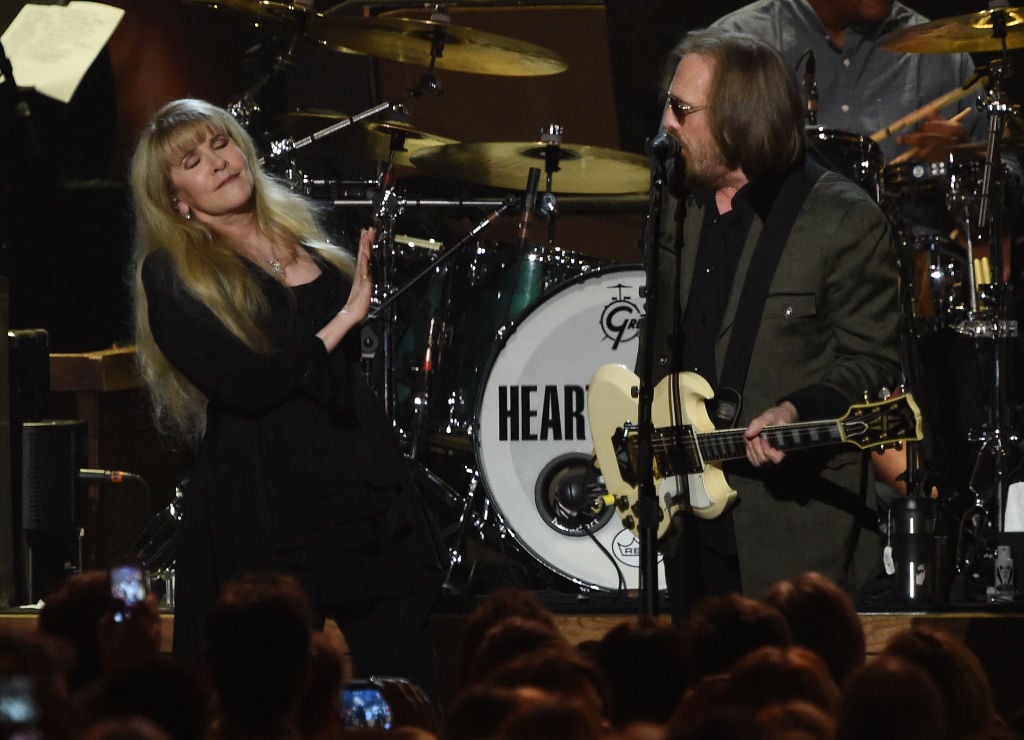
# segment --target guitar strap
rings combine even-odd
[[[719,380],[718,394],[722,399],[718,405],[717,416],[733,425],[738,417],[740,399],[749,367],[750,359],[771,283],[783,250],[801,207],[817,181],[826,170],[815,162],[808,160],[805,165],[789,174],[783,182],[769,212],[751,258],[737,308],[729,343]]]

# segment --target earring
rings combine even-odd
[[[193,218],[192,212],[190,210],[186,210],[186,211],[182,213],[183,216],[186,221],[191,221]]]

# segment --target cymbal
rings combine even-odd
[[[525,186],[530,167],[538,167],[544,173],[546,145],[541,142],[494,142],[490,143],[456,143],[424,151],[412,157],[413,166],[430,170],[440,175],[482,185],[515,190]],[[646,158],[640,155],[592,146],[560,144],[559,170],[552,174],[552,188],[555,192],[585,194],[637,193],[649,190],[649,166]]]
[[[337,146],[345,151],[365,155],[369,160],[384,161],[389,157],[393,135],[404,136],[403,150],[395,152],[394,164],[412,166],[411,157],[421,151],[459,142],[452,139],[420,131],[407,122],[398,120],[355,123],[322,139],[320,143]],[[348,117],[341,113],[331,111],[299,110],[279,117],[279,127],[294,138],[303,138]]]
[[[215,10],[227,9],[264,19],[294,21],[300,18],[320,15],[312,7],[286,2],[276,2],[272,0],[186,0],[187,4],[207,6]]]
[[[307,34],[326,46],[428,67],[431,61],[432,42],[436,35],[443,43],[443,50],[434,63],[437,69],[483,74],[518,77],[552,75],[567,70],[567,63],[556,53],[532,44],[462,26],[428,20],[387,17],[320,16],[308,23]]]
[[[904,28],[885,35],[878,42],[880,47],[893,51],[917,53],[952,53],[997,52],[1002,50],[1001,40],[993,36],[993,17],[996,12],[1002,12],[1005,16],[1007,34],[1006,43],[1008,49],[1024,48],[1024,8],[1009,7],[998,10],[989,10],[932,21]]]

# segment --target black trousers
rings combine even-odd
[[[675,626],[684,626],[693,608],[705,597],[741,591],[740,573],[731,510],[716,519],[705,521],[688,514],[677,515],[675,522],[675,532],[664,548],[664,568],[671,618]]]

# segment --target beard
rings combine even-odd
[[[681,177],[681,182],[687,187],[694,190],[717,187],[723,177],[729,170],[721,153],[712,141],[699,146],[691,146],[681,142],[680,154],[681,166],[677,164],[676,171]]]

